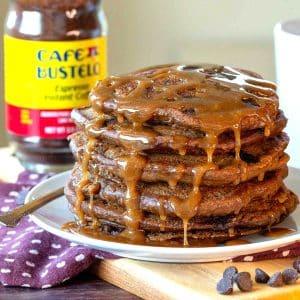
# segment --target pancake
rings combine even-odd
[[[159,149],[178,150],[178,143],[184,142],[186,153],[199,154],[199,148],[203,148],[204,132],[186,128],[179,128],[175,126],[149,125],[147,127],[149,142],[141,144],[137,144],[134,146],[139,146],[142,150]],[[106,126],[97,132],[97,137],[102,140],[107,140],[112,144],[124,146],[120,137],[120,131],[124,136],[124,132],[128,126],[128,123],[121,126],[115,123],[117,119],[104,116],[107,121]],[[78,127],[83,133],[87,125],[97,118],[97,114],[90,108],[85,108],[81,109],[76,109],[72,111],[72,117]],[[248,130],[241,130],[241,146],[258,143],[264,140],[264,127]],[[218,141],[216,145],[216,151],[228,152],[235,149],[235,139],[232,131],[229,130],[222,133],[218,136]],[[271,137],[276,135],[281,132],[286,125],[287,120],[281,110],[276,117],[275,121],[270,126],[269,136]],[[135,131],[130,133],[132,138],[139,139],[139,132]],[[144,138],[148,137],[144,134]],[[125,130],[121,130],[125,127]]]
[[[282,221],[286,216],[293,212],[298,202],[297,196],[282,187],[276,194],[266,201],[256,200],[251,203],[242,210],[237,215],[233,214],[220,217],[194,217],[189,221],[188,232],[188,237],[203,239],[207,239],[224,240],[236,238],[244,234],[243,232],[259,233]],[[181,218],[167,218],[162,222],[157,215],[147,214],[144,217],[140,228],[145,231],[148,239],[153,241],[158,240],[162,241],[179,238],[183,239],[182,222]],[[125,227],[123,215],[124,211],[112,206],[107,206],[101,201],[95,203],[94,217],[98,219],[98,224],[110,225],[115,231],[122,232]],[[83,202],[83,208],[85,212],[86,223],[91,222],[89,202]],[[76,211],[74,207],[71,194],[68,193],[68,198],[71,204],[71,210]],[[76,195],[73,193],[73,197]]]
[[[90,107],[73,110],[72,117],[79,131],[70,136],[70,146],[76,160],[71,177],[65,189],[65,194],[76,221],[67,227],[71,230],[98,238],[128,243],[176,246],[179,240],[185,246],[201,241],[224,241],[246,235],[261,232],[280,222],[294,210],[298,203],[298,197],[285,187],[283,181],[287,174],[288,155],[284,152],[288,144],[289,138],[283,131],[287,122],[283,112],[279,110],[279,104],[275,85],[253,72],[225,66],[204,64],[194,65],[177,65],[173,64],[153,67],[118,76],[111,76],[97,83],[90,93]]]
[[[282,186],[282,180],[287,174],[287,167],[268,173],[264,180],[260,182],[256,180],[249,181],[235,186],[217,187],[201,187],[202,200],[197,209],[195,216],[207,217],[224,216],[231,214],[236,214],[249,204],[254,199],[268,199],[277,193],[278,189]],[[154,184],[141,182],[137,187],[140,195],[140,209],[144,212],[151,213],[157,215],[162,219],[176,216],[176,204],[184,202],[190,192],[191,186],[186,184],[179,184],[174,188],[170,188],[167,184],[159,183]],[[117,183],[99,177],[98,182],[101,188],[93,193],[94,211],[97,215],[97,203],[101,208],[101,203],[107,203],[113,207],[118,209],[124,213],[126,210],[125,198],[126,200],[126,187],[124,183]],[[71,180],[66,187],[65,193],[71,204],[74,205],[76,201],[76,196],[75,189],[82,175],[79,167],[74,169]],[[88,186],[83,192],[85,197],[84,202],[90,203],[90,192]],[[109,212],[103,212],[106,216],[109,217]]]
[[[282,133],[265,141],[261,144],[252,144],[242,147],[240,155],[243,163],[236,164],[235,153],[215,154],[213,160],[217,167],[216,169],[209,170],[203,175],[202,182],[203,185],[223,185],[242,182],[259,176],[262,174],[261,170],[266,168],[267,164],[267,170],[274,170],[279,168],[286,164],[289,158],[284,152],[285,149],[288,144],[288,138],[286,134]],[[159,153],[149,153],[147,156],[147,162],[141,176],[141,180],[148,182],[164,181],[174,185],[178,182],[192,183],[193,179],[193,168],[198,165],[206,165],[206,155],[186,155],[182,156],[177,154]],[[93,174],[97,174],[106,178],[113,179],[121,176],[121,168],[117,162],[117,158],[128,154],[127,149],[101,141],[95,145],[91,155],[89,171]],[[78,162],[82,163],[83,154],[87,139],[83,133],[79,132],[72,136],[71,145],[71,149]]]
[[[222,131],[234,120],[240,117],[239,112],[243,115],[241,122],[241,129],[253,129],[268,126],[270,120],[274,121],[278,111],[278,98],[275,85],[260,78],[249,76],[248,72],[228,67],[204,64],[192,67],[181,65],[164,65],[153,68],[151,72],[135,72],[121,76],[112,76],[98,82],[92,91],[90,98],[93,109],[97,112],[101,111],[120,118],[120,114],[131,122],[138,120],[144,122],[154,120],[167,124],[176,124],[201,130],[207,132],[219,126]],[[218,112],[222,111],[223,115]]]

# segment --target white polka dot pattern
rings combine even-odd
[[[16,233],[16,231],[9,231],[8,230],[7,235],[15,235]]]
[[[20,242],[18,242],[14,244],[11,246],[12,249],[18,247],[20,244]]]
[[[7,203],[13,203],[16,201],[12,199],[4,199],[4,202]]]
[[[251,255],[241,256],[236,257],[232,259],[233,262],[248,261],[252,261],[267,260],[285,257],[299,257],[300,255],[300,241],[299,243],[298,241],[291,244],[279,248],[275,248],[270,250],[252,254]]]
[[[244,259],[244,261],[248,261],[249,262],[253,261],[253,256],[245,256]]]
[[[1,208],[1,212],[7,212],[11,209],[10,208],[9,206],[5,206]]]
[[[290,251],[288,250],[282,252],[282,256],[285,257],[289,255]]]
[[[42,273],[41,274],[41,278],[43,278],[48,274],[48,270],[47,269]]]
[[[34,244],[41,244],[41,240],[35,239],[36,240],[32,240],[31,243]]]
[[[47,259],[56,259],[57,257],[57,255],[52,255],[47,257],[49,258]]]
[[[80,254],[76,256],[75,257],[75,261],[79,262],[85,259],[85,258],[84,254]]]
[[[103,259],[105,258],[101,255],[96,254],[95,257],[95,258],[99,259]]]
[[[30,267],[34,268],[35,267],[35,263],[28,261],[26,261],[25,264]]]
[[[52,285],[48,284],[44,285],[40,288],[44,289],[52,287]]]
[[[38,255],[40,253],[35,249],[31,249],[30,248],[29,253],[34,255]]]
[[[30,174],[29,177],[30,180],[34,180],[38,179],[38,174]]]
[[[32,277],[31,274],[24,272],[22,274],[23,277],[27,277],[31,278]]]
[[[10,191],[12,192],[9,192],[8,196],[15,197],[15,198],[19,196],[19,193],[15,191]]]
[[[57,269],[58,268],[63,268],[65,265],[65,261],[63,261],[56,264]]]
[[[18,225],[14,228],[0,227],[0,282],[2,285],[38,288],[49,288],[65,281],[75,276],[80,272],[88,268],[93,261],[96,254],[102,257],[102,253],[86,248],[75,243],[64,240],[47,232],[33,223],[29,217],[24,217]],[[16,207],[17,203],[21,203],[30,186],[34,185],[45,177],[44,175],[32,174],[25,172],[20,175],[20,184],[7,184],[0,181],[0,213],[6,212]]]

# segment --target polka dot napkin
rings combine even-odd
[[[62,239],[47,232],[40,228],[31,221],[29,217],[24,217],[18,225],[14,228],[0,227],[0,282],[6,286],[17,286],[37,288],[48,288],[63,282],[75,276],[90,266],[95,259],[112,258],[116,258],[116,256],[105,252],[93,250]],[[19,177],[17,183],[10,183],[0,182],[0,213],[4,213],[23,203],[25,197],[30,188],[48,177],[47,175],[40,175],[26,172],[22,172]],[[251,261],[300,256],[300,241],[291,245],[269,251],[233,258],[232,261]]]
[[[284,258],[291,257],[295,257],[300,256],[300,242],[296,242],[294,243],[293,243],[283,247],[277,248],[267,251],[257,253],[243,256],[239,256],[232,259],[231,261],[238,262],[247,262],[263,260],[274,259]]]
[[[83,271],[90,266],[95,259],[111,258],[115,258],[114,255],[104,252],[94,250],[70,242],[53,235],[43,230],[33,223],[29,217],[24,217],[18,225],[14,228],[0,227],[0,282],[6,286],[18,286],[38,288],[48,288],[63,282]],[[0,182],[0,213],[4,213],[12,209],[23,202],[26,195],[30,188],[48,176],[22,172],[16,184]]]

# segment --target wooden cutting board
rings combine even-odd
[[[230,263],[225,262],[215,263],[179,264],[161,263],[145,262],[128,259],[118,259],[114,260],[106,260],[97,262],[92,266],[91,271],[104,280],[130,292],[142,298],[152,300],[181,299],[179,300],[208,299],[270,299],[274,300],[279,299],[300,299],[300,279],[294,284],[285,286],[278,288],[273,288],[263,284],[254,283],[253,292],[243,293],[235,286],[233,295],[227,296],[219,295],[215,288],[218,281],[222,276],[223,270],[230,265],[235,265],[239,271],[249,271],[254,281],[255,268],[260,267],[269,274],[273,274],[277,271],[282,271],[286,268],[292,265],[293,259],[282,259],[254,262]]]
[[[283,270],[292,265],[292,259],[285,259],[256,262],[230,263],[222,263],[177,264],[145,262],[128,259],[116,259],[99,261],[92,266],[89,270],[104,280],[130,292],[142,298],[152,300],[178,299],[182,300],[205,299],[227,299],[231,298],[238,299],[270,299],[274,300],[279,299],[300,299],[300,278],[296,284],[277,288],[273,288],[263,285],[255,283],[253,291],[249,293],[242,293],[235,287],[234,293],[229,296],[223,296],[218,294],[215,289],[217,282],[222,276],[223,271],[227,266],[234,265],[238,267],[239,271],[249,271],[254,279],[255,267],[260,267],[268,273],[272,274],[277,271]],[[11,156],[11,151],[7,148],[0,148],[0,163],[2,167],[0,170],[0,179],[12,182],[16,181],[18,175],[23,169],[15,158]]]

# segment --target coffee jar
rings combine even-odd
[[[107,26],[105,17],[100,0],[11,0],[7,16],[4,39],[5,100],[6,118],[6,126],[10,143],[13,147],[15,154],[26,169],[40,173],[51,172],[59,172],[69,168],[73,163],[73,157],[68,146],[68,138],[75,130],[75,126],[70,117],[71,109],[88,105],[88,95],[95,82],[105,77],[107,70],[106,64],[107,58],[106,40],[107,32]]]

